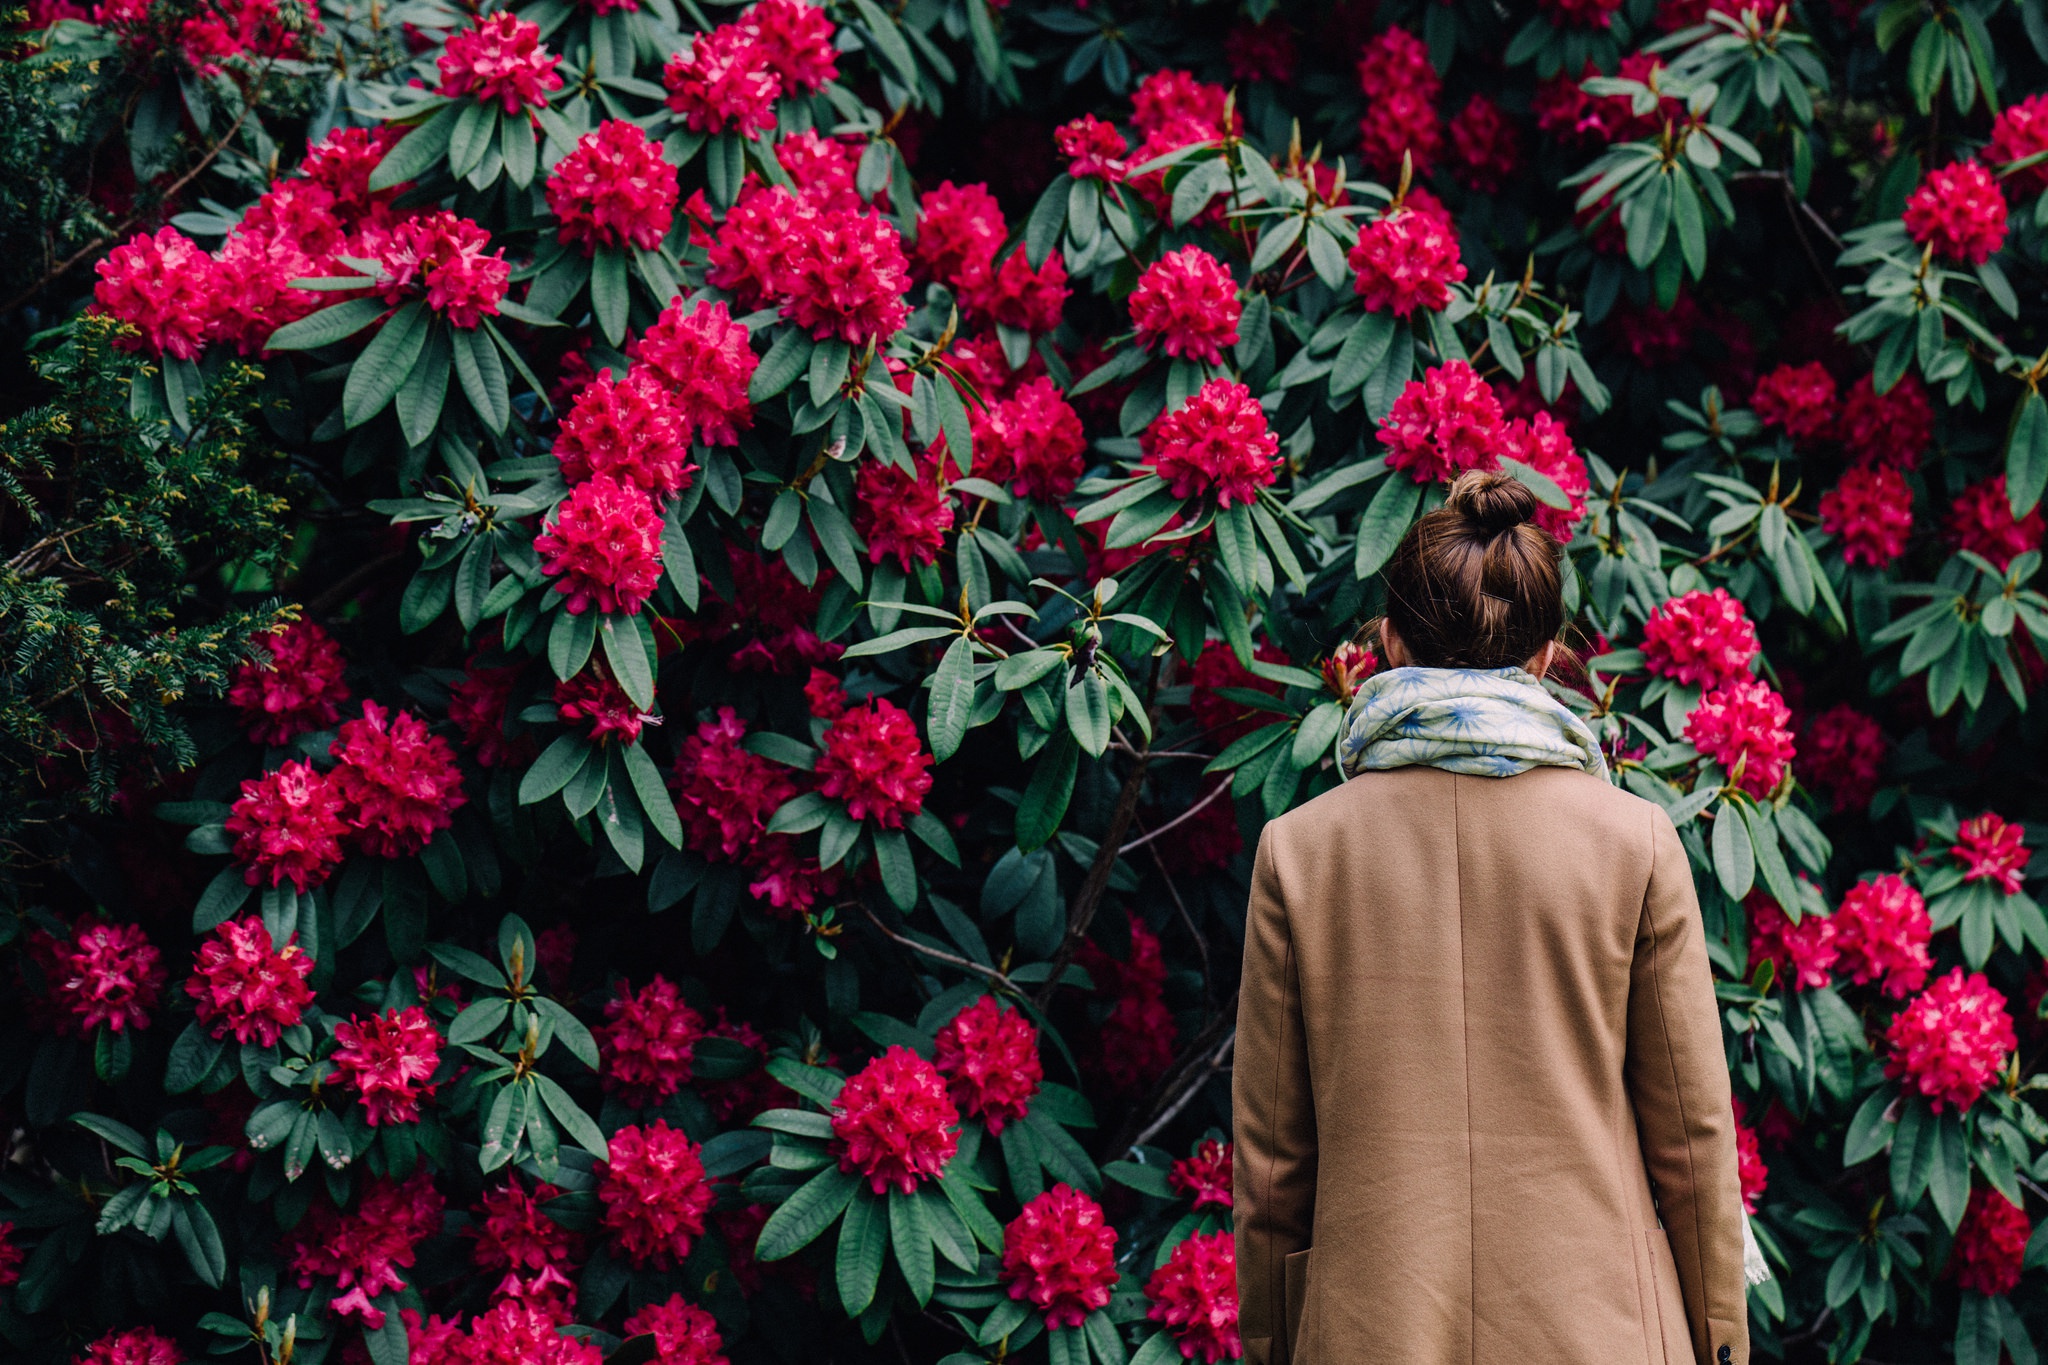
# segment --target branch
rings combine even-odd
[[[1145,1144],[1184,1110],[1223,1066],[1234,1050],[1235,1032],[1234,1026],[1207,1059],[1199,1070],[1185,1082],[1171,1104],[1136,1137],[1130,1145],[1137,1146]]]
[[[991,981],[1014,996],[1022,996],[1022,990],[1004,973],[962,957],[929,946],[892,930],[870,909],[863,907],[863,912],[878,931],[896,943],[919,954],[980,976]]]
[[[1118,851],[1119,856],[1126,854],[1150,842],[1189,819],[1213,802],[1231,786],[1231,778],[1227,776],[1218,785],[1183,813],[1155,829],[1141,835],[1136,839],[1122,846]]]
[[[1156,1135],[1169,1121],[1178,1116],[1222,1066],[1234,1047],[1237,998],[1235,993],[1225,1009],[1215,1016],[1174,1063],[1118,1131],[1117,1140],[1104,1150],[1111,1160]]]

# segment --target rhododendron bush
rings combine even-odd
[[[1620,783],[1668,810],[1694,863],[1734,1075],[1744,1195],[1773,1275],[1749,1300],[1760,1353],[1790,1360],[2037,1360],[2048,1126],[2037,1107],[2048,925],[2039,906],[2048,436],[2041,285],[2048,217],[2048,26],[2037,5],[1647,0],[1196,6],[1108,2],[535,0],[507,5],[35,0],[9,18],[7,148],[79,143],[0,197],[10,384],[0,419],[0,848],[9,1174],[0,1183],[0,1337],[20,1360],[471,1363],[851,1359],[1119,1365],[1238,1359],[1228,1075],[1248,862],[1262,823],[1330,789],[1345,703],[1375,671],[1381,566],[1462,471],[1507,470],[1567,549],[1576,660],[1552,680],[1605,743]]]

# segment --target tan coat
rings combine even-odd
[[[1258,850],[1248,923],[1234,1072],[1236,1246],[1245,1355],[1253,1365],[1743,1365],[1749,1356],[1739,1183],[1728,1078],[1700,916],[1686,856],[1669,819],[1655,806],[1574,769],[1541,768],[1499,779],[1415,767],[1364,774],[1268,826]]]

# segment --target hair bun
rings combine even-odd
[[[1495,471],[1469,471],[1456,480],[1447,496],[1446,507],[1489,536],[1499,535],[1533,519],[1539,504],[1533,492],[1520,481],[1507,473]]]

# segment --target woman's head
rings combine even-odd
[[[1454,483],[1443,507],[1420,518],[1404,536],[1386,569],[1388,649],[1407,657],[1391,661],[1426,667],[1488,669],[1525,665],[1545,655],[1564,626],[1559,545],[1551,535],[1531,521],[1538,504],[1531,490],[1511,476],[1494,472],[1467,472]]]

